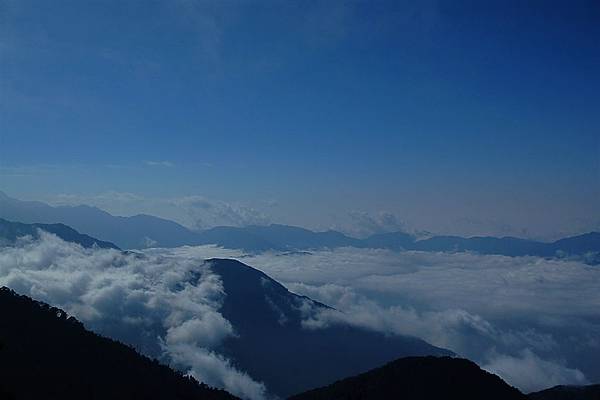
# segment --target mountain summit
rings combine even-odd
[[[316,318],[319,312],[325,310],[337,312],[323,304],[290,292],[283,286],[265,274],[236,260],[224,259],[207,260],[212,271],[220,276],[226,295],[220,311],[233,326],[237,335],[224,340],[222,351],[253,378],[265,382],[272,392],[283,397],[329,383],[337,379],[356,374],[400,357],[422,355],[449,355],[453,352],[435,347],[418,338],[403,336],[390,336],[366,329],[341,323],[332,323],[315,329],[306,325],[307,318]]]
[[[408,357],[393,361],[383,366],[358,375],[338,381],[330,385],[293,396],[288,400],[360,400],[425,399],[498,400],[527,400],[526,396],[516,389],[510,386],[497,376],[484,371],[471,361],[465,359],[445,357]]]

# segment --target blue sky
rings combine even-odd
[[[509,234],[540,237],[600,228],[600,7],[596,1],[476,2],[196,1],[0,1],[0,189],[15,197],[49,200],[68,197],[91,203],[100,195],[129,193],[148,199],[199,196],[257,210],[272,221],[322,228],[356,225],[356,213],[373,217],[389,212],[412,228],[443,232]],[[108,211],[127,213],[114,202],[101,203]]]

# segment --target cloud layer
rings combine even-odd
[[[264,385],[255,381],[242,371],[237,370],[228,360],[213,350],[228,336],[235,335],[234,327],[218,312],[224,293],[220,278],[210,271],[210,266],[200,260],[169,257],[158,254],[137,254],[101,249],[85,249],[76,244],[64,242],[55,236],[41,232],[41,240],[22,239],[17,247],[0,248],[0,283],[20,293],[62,308],[85,323],[87,327],[97,332],[120,340],[133,346],[145,354],[171,363],[210,385],[225,388],[236,395],[249,399],[264,399],[266,391]],[[192,273],[201,277],[196,284],[190,284]],[[212,248],[205,248],[204,255],[209,256]]]
[[[385,332],[415,335],[436,345],[448,348],[479,363],[483,367],[497,374],[526,392],[545,388],[554,384],[579,384],[600,380],[600,342],[596,339],[600,334],[600,269],[575,262],[526,257],[484,256],[466,253],[455,254],[410,252],[345,248],[332,251],[321,251],[308,254],[263,254],[244,258],[244,262],[258,267],[296,292],[326,303],[345,313],[326,311],[304,322],[307,327],[316,328],[341,321]]]
[[[38,242],[24,239],[16,247],[0,249],[0,283],[23,293],[63,308],[97,331],[134,345],[144,353],[160,357],[212,385],[223,387],[245,398],[258,399],[266,397],[266,389],[215,351],[224,338],[236,334],[235,329],[218,311],[224,295],[220,280],[202,260],[213,257],[233,257],[261,270],[284,284],[291,290],[328,304],[341,311],[323,310],[319,314],[308,313],[303,324],[306,329],[318,329],[334,323],[357,325],[391,334],[415,335],[471,359],[526,392],[558,384],[582,384],[600,379],[600,269],[576,262],[525,257],[484,256],[466,253],[446,254],[347,248],[309,253],[269,253],[245,255],[238,251],[206,246],[146,250],[140,254],[124,254],[113,250],[85,249],[44,233]],[[189,284],[192,273],[201,277],[196,285]]]

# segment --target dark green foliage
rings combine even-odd
[[[80,322],[59,309],[17,294],[4,286],[0,291],[0,372],[0,398],[20,400],[59,399],[63,400],[108,399],[114,400],[195,399],[223,400],[236,398],[224,391],[213,389],[139,354],[129,347],[86,330]]]

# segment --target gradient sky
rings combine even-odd
[[[383,2],[289,1],[30,1],[0,0],[0,190],[18,198],[50,200],[67,196],[94,204],[93,197],[129,193],[149,199],[198,196],[257,209],[272,221],[321,228],[357,225],[356,213],[374,217],[387,211],[414,229],[466,234],[482,233],[545,237],[600,228],[600,4],[596,1],[469,2],[453,1]],[[104,208],[117,213],[118,205],[103,204]]]

